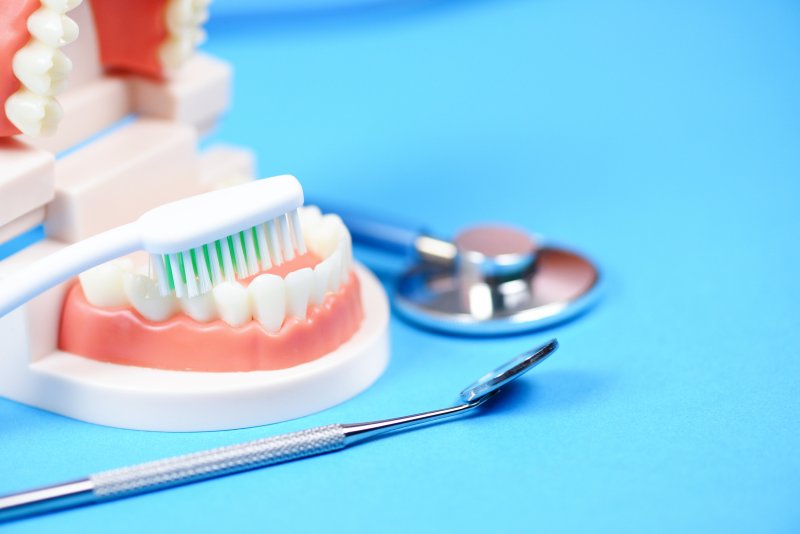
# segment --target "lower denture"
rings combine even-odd
[[[351,338],[358,329],[363,319],[359,281],[353,272],[336,293],[329,293],[320,306],[309,305],[306,319],[288,317],[278,332],[268,333],[256,320],[239,327],[232,327],[219,320],[200,324],[182,313],[162,322],[148,321],[130,307],[100,308],[88,303],[79,282],[69,290],[63,309],[59,337],[60,350],[96,360],[117,364],[168,370],[214,372],[236,372],[285,369],[321,358]],[[308,265],[309,259],[300,257],[269,272],[284,276],[291,270]]]
[[[40,0],[3,0],[0,4],[0,138],[12,136],[20,133],[19,129],[10,122],[5,112],[5,101],[20,88],[21,84],[14,74],[12,68],[13,56],[30,40],[30,35],[26,25],[28,17],[41,6]]]

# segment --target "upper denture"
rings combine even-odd
[[[8,0],[0,5],[0,101],[3,105],[0,115],[0,137],[15,135],[21,133],[32,135],[47,135],[54,132],[63,112],[54,97],[62,88],[72,67],[70,60],[58,49],[78,37],[78,26],[64,13],[80,4],[78,0]]]
[[[101,63],[109,70],[126,72],[161,79],[169,72],[182,66],[205,36],[201,26],[208,16],[207,11],[208,0],[138,0],[134,2],[121,2],[117,0],[92,0],[93,13],[100,49]]]
[[[5,103],[10,96],[20,89],[20,83],[13,71],[13,65],[14,55],[30,40],[30,34],[26,26],[29,16],[40,7],[40,0],[4,0],[0,5],[0,105],[0,137],[6,137],[19,134],[20,130],[10,121],[5,112]]]

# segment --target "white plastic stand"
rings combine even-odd
[[[229,373],[211,373],[156,370],[105,363],[58,351],[32,362],[21,354],[28,352],[23,345],[34,340],[21,339],[26,329],[22,309],[2,319],[4,332],[14,331],[22,342],[15,347],[13,338],[0,353],[0,395],[33,406],[91,423],[131,429],[159,431],[199,431],[233,429],[275,423],[311,414],[338,404],[358,394],[372,384],[385,370],[389,357],[388,334],[389,307],[384,289],[373,275],[360,265],[355,265],[361,286],[364,320],[358,332],[347,342],[331,353],[317,360],[285,370]]]

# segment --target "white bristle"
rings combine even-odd
[[[257,237],[259,250],[261,254],[261,264],[263,270],[268,270],[273,266],[270,257],[270,252],[267,243],[265,228],[263,224],[256,226],[256,235]]]
[[[281,241],[283,248],[283,252],[284,256],[287,261],[291,260],[295,257],[294,248],[291,237],[288,218],[284,215],[276,219],[279,227],[280,227]]]
[[[229,243],[227,238],[224,238],[219,241],[223,263],[224,273],[225,279],[228,281],[232,281],[236,279],[233,264],[232,254]]]
[[[195,260],[196,260],[198,267],[198,276],[200,292],[202,293],[206,293],[212,289],[212,281],[209,272],[205,254],[204,247],[199,247],[194,249]]]
[[[211,264],[211,277],[212,285],[215,286],[220,284],[224,281],[223,277],[218,253],[217,252],[216,241],[204,247],[208,250],[209,263]]]
[[[166,271],[165,262],[164,258],[160,255],[153,254],[151,257],[151,263],[158,285],[160,294],[164,296],[171,294],[171,289],[169,283],[168,275]]]
[[[254,229],[252,228],[243,232],[246,258],[248,269],[251,275],[258,273],[259,269],[255,242],[253,233]]]
[[[189,298],[194,297],[200,294],[195,271],[190,251],[185,251],[181,253],[182,258]]]
[[[249,275],[242,245],[242,240],[240,234],[233,234],[230,238],[233,243],[233,248],[236,261],[236,268],[239,278],[247,278]]]
[[[186,289],[181,275],[180,264],[180,260],[177,254],[169,254],[169,259],[171,271],[173,279],[174,290],[177,297],[180,298],[186,296]]]
[[[278,236],[278,232],[276,228],[276,220],[271,220],[266,223],[268,229],[269,243],[269,247],[273,257],[273,263],[280,266],[283,262],[283,258],[280,246],[280,241]]]
[[[299,255],[303,255],[307,252],[299,216],[299,212],[297,210],[293,210],[290,214],[290,218],[293,236],[295,241],[295,245]]]

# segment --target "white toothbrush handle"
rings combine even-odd
[[[30,265],[0,280],[0,318],[44,291],[88,269],[141,248],[141,239],[136,223],[130,223],[96,235],[71,245],[37,261]]]

